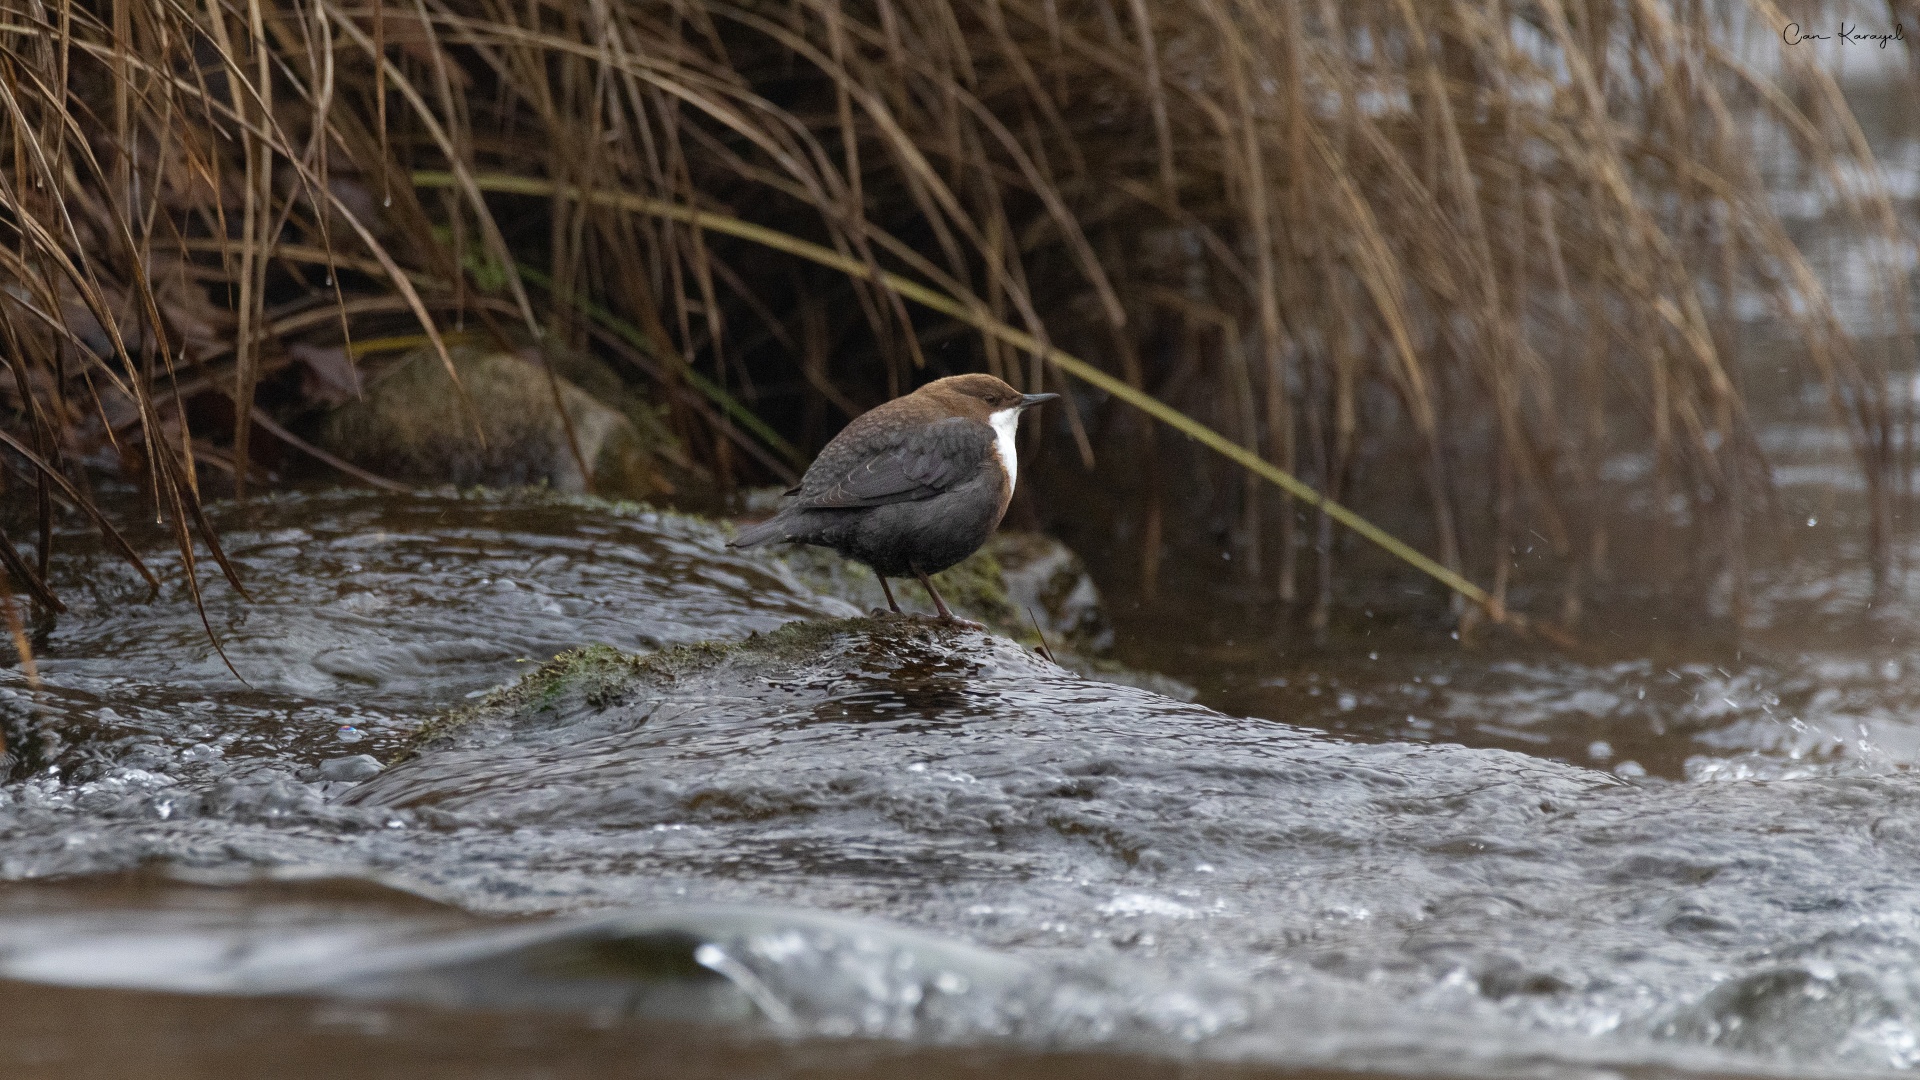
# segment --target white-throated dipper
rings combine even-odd
[[[943,620],[955,618],[928,577],[965,559],[984,544],[1005,515],[1017,478],[1015,435],[1020,414],[1058,394],[1023,394],[998,378],[981,373],[942,378],[858,416],[822,449],[798,485],[785,493],[792,500],[770,519],[743,529],[729,546],[745,548],[773,541],[828,547],[875,570],[892,611],[900,613],[886,578],[915,576],[927,590]]]

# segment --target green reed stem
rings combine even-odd
[[[556,299],[572,306],[604,326],[629,344],[660,361],[674,366],[681,377],[744,428],[794,465],[803,467],[806,463],[799,449],[787,441],[730,393],[674,356],[666,354],[640,329],[593,300],[556,289],[549,275],[523,263],[516,262],[514,269],[524,281],[546,291]],[[423,186],[417,177],[430,174],[416,174],[416,185]]]
[[[949,296],[889,271],[876,271],[866,263],[817,244],[757,224],[671,202],[615,191],[585,190],[539,178],[500,174],[477,174],[472,178],[481,191],[547,197],[563,195],[596,204],[667,219],[758,243],[865,280],[874,281],[923,306],[949,316],[1051,364],[1063,372],[1121,400],[1199,442],[1305,502],[1484,609],[1494,622],[1520,623],[1519,615],[1506,612],[1486,591],[1347,508],[1321,495],[1296,477],[1176,409],[1056,347],[1042,345],[1037,339]],[[446,188],[457,182],[449,171],[419,171],[412,174],[413,184],[425,188]]]

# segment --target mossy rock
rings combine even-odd
[[[687,468],[684,455],[658,421],[639,425],[628,412],[600,400],[567,378],[559,377],[559,394],[581,458],[575,459],[547,371],[522,355],[472,348],[456,348],[450,352],[461,384],[456,388],[437,352],[421,348],[395,361],[369,383],[364,398],[338,407],[324,419],[319,439],[328,450],[375,472],[415,484],[500,487],[545,486],[569,494],[586,492],[635,500],[671,496]],[[589,464],[584,476],[579,459]]]
[[[617,410],[631,422],[643,441],[662,462],[669,477],[678,488],[690,482],[705,486],[711,479],[705,470],[692,460],[671,430],[665,408],[656,404],[642,391],[626,381],[608,364],[595,355],[550,340],[538,345],[538,355],[564,380],[576,386],[596,400]]]
[[[990,544],[957,565],[931,577],[953,612],[1004,631],[1015,625],[1017,612],[1009,600],[999,563]],[[842,599],[865,611],[885,609],[887,599],[872,569],[823,548],[795,545],[776,550],[776,558],[788,565],[802,583],[816,591]],[[917,581],[909,579],[889,579],[895,597],[906,612],[934,613],[933,601]]]
[[[932,578],[953,612],[986,625],[997,634],[1033,649],[1044,647],[1059,665],[1096,680],[1136,686],[1184,701],[1197,699],[1195,688],[1160,674],[1129,669],[1109,658],[1114,636],[1095,585],[1078,556],[1056,539],[1039,533],[1002,531],[968,559]],[[885,609],[885,597],[872,570],[826,549],[796,545],[775,549],[772,557],[784,565],[802,585],[866,611]],[[915,580],[891,580],[896,599],[908,612],[931,613],[935,608],[924,590]],[[771,510],[778,504],[762,498],[758,509]]]
[[[1103,655],[1112,648],[1113,636],[1096,587],[1078,557],[1060,541],[1040,533],[1004,531],[993,536],[981,551],[932,578],[954,613],[983,623],[1006,635],[1029,644],[1042,643],[1091,656]],[[806,586],[869,610],[885,608],[885,597],[872,570],[825,549],[798,545],[775,551]],[[932,613],[932,600],[915,580],[893,579],[890,584],[903,609]]]
[[[1003,596],[1017,618],[1030,626],[1036,624],[1050,641],[1062,642],[1080,655],[1103,656],[1113,647],[1114,635],[1095,584],[1077,554],[1054,537],[1032,532],[1004,531],[995,535],[984,550],[997,563]]]
[[[437,747],[491,741],[487,732],[523,734],[559,725],[578,726],[584,717],[610,712],[632,712],[635,701],[643,697],[667,700],[689,683],[700,683],[706,700],[717,685],[741,700],[760,694],[777,695],[781,677],[832,658],[847,664],[850,650],[864,654],[852,663],[873,667],[929,648],[992,640],[957,625],[916,618],[884,617],[799,621],[742,640],[698,642],[647,654],[627,653],[600,643],[561,653],[515,683],[496,689],[471,706],[434,717],[416,732],[400,761]]]
[[[1003,783],[1025,792],[1037,784],[1035,752],[1053,755],[1076,742],[1075,729],[1108,739],[1115,715],[1139,718],[1160,732],[1171,717],[1208,721],[1218,715],[1127,686],[1096,687],[1004,637],[931,618],[891,616],[797,622],[738,641],[681,646],[642,656],[596,646],[572,651],[421,731],[402,761],[338,797],[342,804],[410,809],[431,820],[550,826],[577,821],[598,829],[664,824],[788,825],[823,813],[846,814],[854,835],[928,815],[964,818],[967,828],[999,832]],[[966,779],[905,795],[885,777],[939,773],[938,762],[949,753],[967,758]],[[1098,813],[1069,830],[1076,836],[1103,833]],[[1061,806],[1049,805],[1034,826],[1051,832]],[[1122,860],[1138,861],[1140,846],[1116,837]],[[1005,756],[1002,746],[1039,739],[1021,755]],[[1133,740],[1125,739],[1088,760],[1097,762]]]

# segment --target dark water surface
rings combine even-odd
[[[18,761],[0,793],[0,1068],[7,1076],[107,1076],[137,1052],[152,1076],[1023,1075],[1267,1075],[1336,1068],[1453,1075],[1811,1073],[1904,1070],[1920,1059],[1920,791],[1910,642],[1896,613],[1848,637],[1787,634],[1817,616],[1852,627],[1848,578],[1808,600],[1785,576],[1767,587],[1773,642],[1729,656],[1664,661],[1450,650],[1295,658],[1261,673],[1249,649],[1201,662],[1170,639],[1163,656],[1205,691],[1200,704],[1078,678],[999,638],[908,623],[854,623],[803,648],[774,648],[782,623],[853,615],[764,557],[733,553],[701,522],[548,496],[293,495],[218,512],[256,603],[210,586],[210,614],[247,686],[229,674],[175,590],[156,601],[105,557],[75,557],[60,568],[71,611],[36,640],[43,688],[0,675],[0,704]],[[495,709],[425,754],[373,776],[427,720],[586,642],[640,651],[761,633],[745,650],[633,689],[585,690],[523,715]]]

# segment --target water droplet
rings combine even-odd
[[[391,208],[392,203],[392,197],[390,193],[384,197],[383,203],[383,207]]]
[[[1809,527],[1813,527],[1817,525],[1818,521],[1817,517],[1811,516],[1807,520],[1807,524]]]
[[[348,743],[355,743],[365,738],[365,732],[351,724],[340,726],[336,732],[336,736],[340,741]]]

